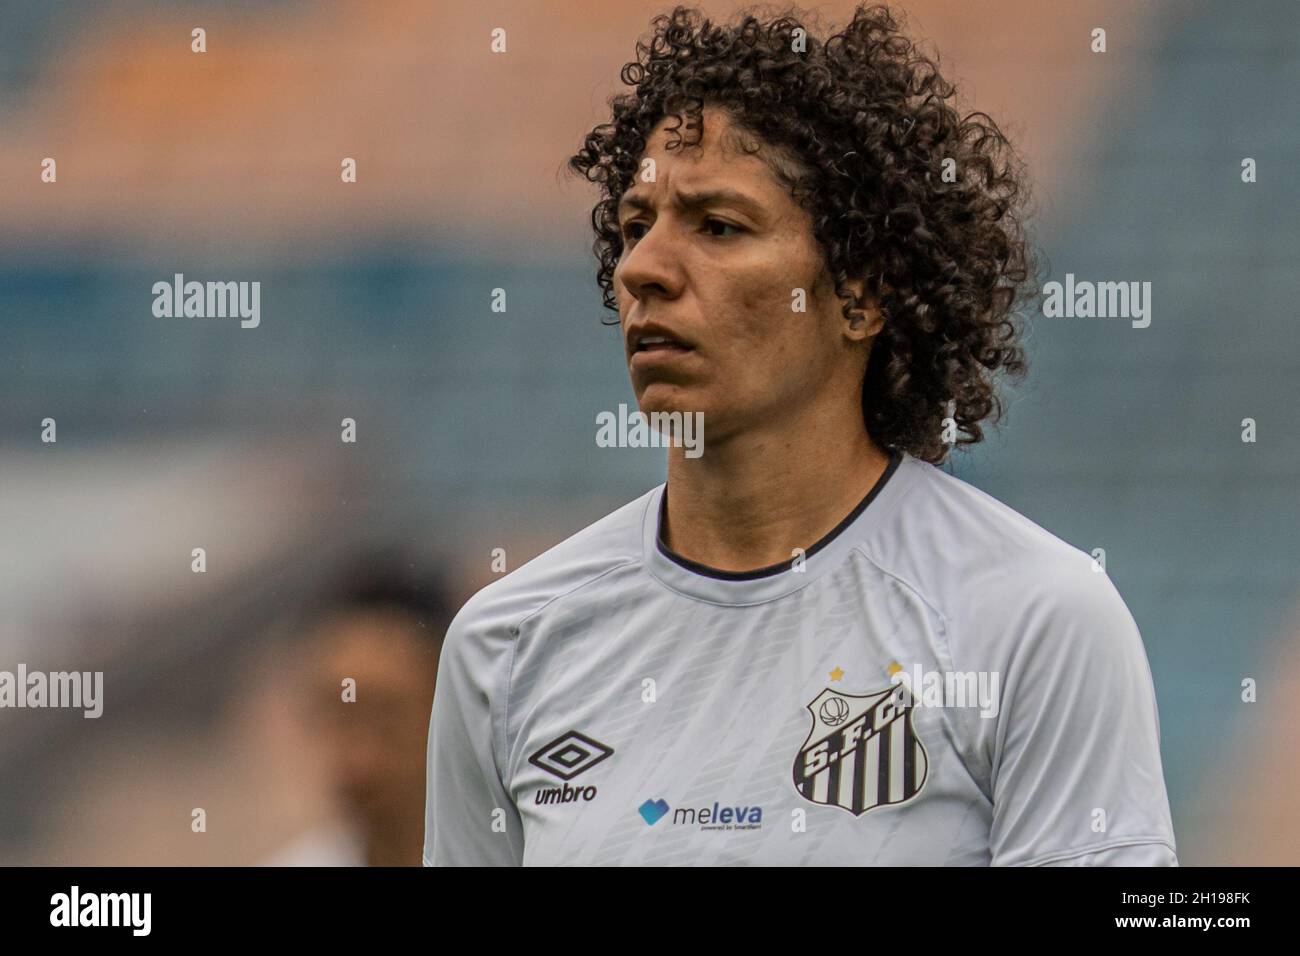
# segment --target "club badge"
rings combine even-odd
[[[878,692],[861,695],[846,694],[827,688],[806,706],[814,722],[808,737],[796,757],[793,769],[794,786],[801,796],[814,803],[839,807],[859,816],[873,809],[904,803],[916,796],[925,784],[928,767],[928,754],[913,728],[912,715],[916,702],[906,685],[900,684]]]

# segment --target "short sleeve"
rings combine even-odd
[[[1149,843],[1143,842],[1105,848],[1100,850],[1072,854],[1041,860],[1038,865],[1083,867],[1096,866],[1155,867],[1179,866],[1173,848],[1163,843]]]
[[[998,718],[993,769],[993,814],[990,837],[992,865],[1177,865],[1173,832],[1159,749],[1159,720],[1150,669],[1136,622],[1106,574],[1093,571],[1088,557],[1076,552],[1081,560],[1036,573],[1010,622],[1019,636],[1003,679],[1003,702]]]
[[[523,840],[521,821],[502,779],[497,758],[497,728],[502,726],[513,644],[512,632],[506,627],[475,626],[470,602],[452,622],[442,647],[428,737],[424,861],[425,866],[492,865],[518,865],[522,862]]]

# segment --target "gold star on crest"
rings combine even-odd
[[[844,671],[838,666],[829,672],[831,681],[841,681],[844,675]]]

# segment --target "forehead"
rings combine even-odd
[[[670,113],[659,120],[647,138],[647,153],[664,151],[668,143],[681,138],[690,142],[699,141],[699,148],[693,147],[679,151],[694,158],[703,155],[742,155],[740,144],[745,141],[752,146],[757,141],[755,136],[737,125],[728,111],[715,106],[705,106],[702,113],[694,118],[681,113]],[[700,131],[694,123],[702,123],[704,136],[700,139]],[[678,148],[671,153],[679,153]]]
[[[627,194],[644,195],[671,181],[678,188],[710,186],[727,186],[740,189],[758,198],[773,199],[782,189],[768,162],[773,156],[773,148],[748,131],[736,125],[726,112],[715,107],[705,107],[703,114],[703,137],[697,128],[687,128],[690,118],[670,115],[659,121],[647,139],[646,146],[639,159],[637,176]],[[646,158],[655,162],[655,182],[644,182],[642,178]]]

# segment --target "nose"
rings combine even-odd
[[[680,258],[672,237],[671,224],[661,217],[624,252],[616,268],[615,275],[631,296],[639,302],[653,297],[674,298],[680,293],[682,278]]]

